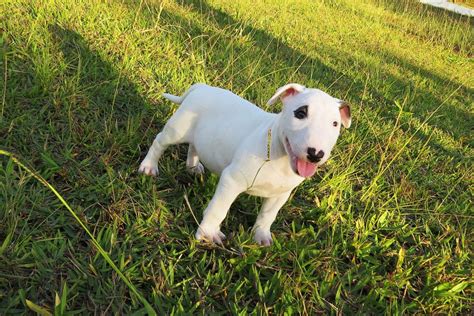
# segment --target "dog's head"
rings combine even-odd
[[[280,119],[280,137],[287,153],[290,158],[291,167],[294,172],[303,177],[309,177],[314,174],[318,166],[322,165],[328,159],[340,133],[341,124],[347,129],[351,123],[351,117],[349,104],[341,100],[335,98],[317,89],[310,89],[298,84],[291,83],[279,88],[267,104],[271,105],[275,103],[280,99],[283,104],[283,108]]]

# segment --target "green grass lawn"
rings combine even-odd
[[[58,190],[120,270],[159,314],[390,314],[472,314],[473,301],[473,220],[474,32],[472,20],[420,5],[415,1],[366,0],[314,1],[197,0],[163,1],[39,1],[8,1],[0,3],[0,148],[11,152]],[[273,224],[275,244],[267,249],[254,245],[250,231],[260,205],[259,199],[243,195],[235,202],[221,228],[229,237],[223,247],[198,244],[193,237],[205,205],[212,197],[218,178],[208,173],[201,179],[185,171],[186,146],[171,147],[160,162],[160,175],[156,180],[136,173],[150,143],[177,106],[160,98],[162,91],[180,94],[197,81],[227,88],[262,107],[277,88],[291,81],[321,89],[352,104],[353,127],[343,131],[330,162],[297,188]],[[8,156],[0,156],[0,314],[24,314],[39,308],[60,315],[68,312],[126,314],[145,311],[143,304],[100,253],[83,228],[50,190]],[[279,105],[265,110],[279,111]]]

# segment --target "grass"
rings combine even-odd
[[[0,147],[11,152],[57,190],[121,272],[138,289],[136,294],[127,286],[87,234],[52,191],[8,156],[0,157],[0,314],[24,314],[32,310],[44,313],[146,313],[141,294],[159,314],[355,314],[472,314],[473,175],[473,21],[409,1],[372,0],[308,1],[141,1],[17,1],[0,3],[1,56]],[[138,175],[136,171],[151,141],[176,108],[159,96],[164,91],[178,94],[197,81],[230,89],[262,107],[277,87],[292,81],[319,88],[352,103],[353,127],[343,132],[330,161],[315,177],[299,186],[274,223],[275,244],[268,249],[254,245],[250,231],[260,204],[257,198],[242,196],[236,201],[222,227],[230,238],[222,248],[199,244],[192,239],[203,209],[212,196],[218,177],[207,173],[203,179],[185,173],[186,146],[176,146],[167,151],[160,164],[160,178],[154,179]]]

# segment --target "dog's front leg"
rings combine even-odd
[[[272,244],[272,238],[270,228],[276,217],[278,212],[280,209],[288,199],[292,191],[289,191],[276,197],[266,198],[263,203],[262,208],[258,216],[255,224],[253,229],[254,231],[254,239],[257,243],[261,245],[268,246]]]
[[[222,173],[215,193],[213,197],[204,212],[203,219],[197,230],[196,235],[197,239],[221,244],[225,236],[220,230],[220,226],[226,215],[231,205],[240,193],[244,192],[246,188],[246,183],[239,171],[234,171],[231,167],[227,167]]]

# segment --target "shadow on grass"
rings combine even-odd
[[[0,138],[0,145],[11,148],[63,193],[77,213],[95,233],[114,228],[113,222],[129,210],[129,205],[123,202],[123,196],[116,196],[113,192],[125,192],[125,184],[117,180],[118,172],[127,173],[138,160],[137,144],[141,143],[146,130],[154,119],[146,115],[147,102],[140,94],[135,85],[88,46],[85,40],[76,31],[51,24],[49,31],[53,44],[48,54],[40,54],[35,47],[27,46],[28,52],[22,55],[24,48],[11,40],[11,57],[9,61],[9,79],[7,87],[7,104],[4,121],[11,125],[0,125],[0,132],[7,131]],[[0,261],[0,274],[16,276],[14,284],[10,286],[13,290],[26,289],[26,298],[40,304],[44,302],[54,307],[54,293],[59,291],[66,280],[70,288],[104,288],[113,272],[106,262],[94,255],[94,249],[75,222],[67,215],[46,190],[36,187],[37,183],[18,181],[13,173],[4,175],[6,179],[17,186],[13,188],[7,204],[0,203],[0,214],[8,218],[5,231],[0,223],[0,239],[13,221],[17,220],[14,230],[13,245]],[[97,293],[93,297],[83,292],[68,303],[69,308],[78,307],[92,311],[107,304],[118,306],[131,303],[128,289],[121,282],[109,293]],[[2,308],[16,308],[23,305],[18,296],[7,297],[2,296]],[[43,238],[55,240],[46,249],[39,247],[36,241]],[[77,267],[87,267],[92,261],[97,272]],[[122,245],[115,250],[114,258],[122,250]],[[17,201],[13,198],[23,194],[23,201]],[[38,68],[50,64],[50,68]],[[43,74],[52,74],[49,78]]]
[[[112,66],[101,57],[98,52],[91,50],[85,40],[77,32],[53,24],[50,29],[53,39],[59,47],[67,67],[63,75],[74,80],[79,90],[78,94],[84,99],[73,99],[79,106],[79,113],[75,125],[85,125],[94,133],[89,135],[84,134],[78,135],[95,142],[105,142],[99,148],[107,150],[117,141],[127,141],[121,136],[133,136],[130,125],[130,121],[137,122],[141,129],[148,126],[144,113],[150,101],[144,100],[134,84],[123,75],[121,70]],[[69,106],[66,100],[65,107]],[[90,123],[98,123],[94,126]]]

